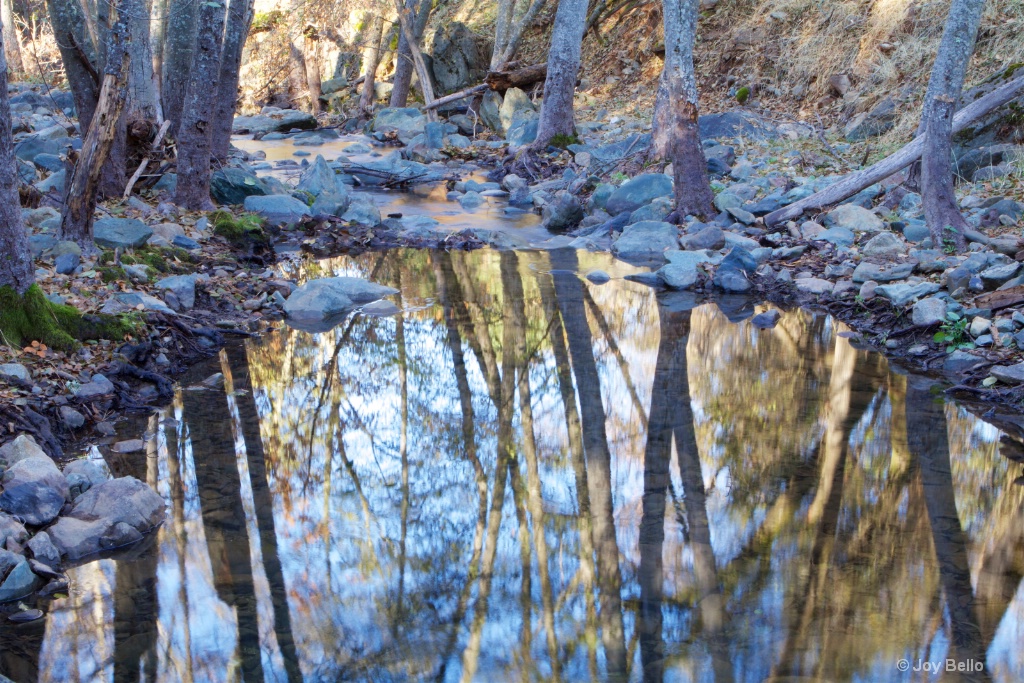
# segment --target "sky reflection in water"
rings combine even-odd
[[[173,406],[151,420],[148,457],[110,462],[114,471],[148,479],[168,501],[168,521],[144,548],[72,570],[73,594],[53,604],[45,621],[1,629],[0,671],[20,681],[403,681],[407,680],[854,681],[938,680],[937,675],[897,671],[897,661],[984,660],[986,670],[947,680],[1023,681],[1021,576],[1024,571],[1024,487],[1012,484],[1021,468],[1000,455],[1000,432],[955,404],[944,404],[924,381],[895,373],[881,357],[855,350],[826,317],[790,311],[773,331],[759,331],[743,320],[744,301],[701,305],[619,280],[597,288],[572,274],[599,267],[620,275],[632,269],[601,255],[571,252],[394,252],[305,265],[300,277],[356,273],[401,289],[399,317],[354,316],[333,331],[318,336],[287,330],[226,350],[197,376],[223,371],[224,390],[181,390]]]

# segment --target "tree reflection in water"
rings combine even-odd
[[[896,670],[897,660],[983,660],[987,667],[960,680],[1024,681],[1024,656],[1020,652],[1024,530],[1019,468],[999,453],[1020,444],[933,392],[928,381],[896,374],[882,358],[856,349],[826,317],[788,311],[774,330],[758,330],[683,295],[663,295],[619,279],[597,288],[576,275],[595,267],[621,275],[633,270],[602,255],[572,252],[394,252],[301,265],[296,275],[356,274],[399,288],[400,317],[354,316],[332,332],[311,335],[286,329],[225,351],[195,376],[224,372],[223,389],[180,389],[173,406],[149,422],[149,453],[110,463],[113,471],[150,480],[168,501],[168,520],[145,548],[73,569],[73,594],[46,604],[46,621],[1,628],[0,671],[16,680],[291,681],[379,680],[546,681],[918,680]],[[749,303],[727,302],[736,319]]]

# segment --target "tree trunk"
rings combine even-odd
[[[165,118],[163,113],[162,80],[164,58],[168,19],[167,14],[169,5],[168,0],[153,0],[150,15],[150,46],[152,54],[152,70],[154,87],[157,103],[157,119],[162,123]]]
[[[305,46],[304,59],[307,90],[309,94],[311,108],[311,112],[315,115],[321,113],[320,99],[322,92],[319,64],[316,54],[316,40],[312,37],[306,34],[305,39]]]
[[[47,0],[46,4],[49,17],[55,35],[65,73],[72,93],[79,122],[79,127],[83,134],[89,129],[99,95],[100,79],[97,68],[98,61],[92,40],[89,35],[85,14],[78,1],[60,0]]]
[[[512,22],[505,35],[504,42],[499,52],[497,38],[490,65],[491,70],[498,70],[502,69],[511,62],[517,51],[525,30],[531,26],[540,10],[544,7],[546,0],[534,0],[525,13],[519,20]]]
[[[18,295],[23,295],[34,282],[34,269],[28,237],[22,222],[18,190],[19,180],[17,169],[17,161],[14,155],[10,109],[7,90],[8,72],[4,49],[0,49],[0,288],[10,286]],[[0,39],[6,47],[6,35],[0,35]],[[0,344],[7,343],[0,338]]]
[[[923,206],[927,223],[936,247],[951,245],[959,252],[965,250],[966,242],[963,233],[968,226],[958,209],[954,189],[954,180],[950,158],[951,152],[952,121],[955,104],[960,98],[968,64],[973,52],[985,0],[953,0],[930,79],[922,116],[925,139],[921,172]]]
[[[14,73],[24,73],[24,66],[22,60],[20,38],[15,19],[13,0],[0,0],[0,23],[2,23],[4,50],[8,69]]]
[[[169,133],[173,138],[178,135],[192,64],[197,32],[197,15],[200,4],[192,0],[168,0],[168,12],[165,29],[166,37],[163,48],[162,92],[164,117],[172,122]],[[60,0],[48,0],[52,2]]]
[[[412,55],[412,50],[405,32],[400,30],[396,58],[396,68],[393,81],[393,88],[390,101],[390,107],[406,107],[410,93],[412,76],[415,70],[415,66]],[[431,0],[407,0],[406,5],[407,11],[411,14],[415,13],[413,28],[417,45],[419,45],[434,4]]]
[[[226,160],[230,145],[230,139],[238,98],[239,77],[243,48],[253,18],[254,0],[237,0],[230,5],[227,16],[224,43],[217,88],[216,114],[213,125],[212,143],[212,155],[218,160]]]
[[[150,20],[146,2],[139,0],[133,0],[127,8],[130,13],[129,26],[131,40],[128,46],[130,61],[128,81],[128,99],[126,107],[129,121],[136,118],[145,120],[156,121],[158,117],[158,106],[156,85],[153,67],[153,57],[151,47]]]
[[[543,95],[543,102],[534,149],[544,149],[555,135],[571,136],[574,132],[573,100],[580,63],[582,39],[587,9],[587,0],[561,0],[557,9],[547,61],[548,68]]]
[[[189,85],[184,104],[178,135],[177,183],[175,201],[178,205],[191,210],[208,210],[214,208],[210,196],[210,170],[212,135],[215,118],[215,105],[218,92],[218,78],[220,71],[222,42],[226,10],[221,2],[202,2],[197,17],[197,39],[191,68]]]
[[[359,111],[367,117],[372,116],[373,107],[375,99],[375,75],[379,64],[380,54],[380,45],[382,38],[384,18],[379,12],[375,12],[372,18],[372,22],[363,56],[363,68],[364,80],[362,86],[362,92],[359,103]]]
[[[411,38],[414,34],[414,21],[410,12],[402,6],[401,0],[393,0],[400,26],[401,33],[405,34],[413,62],[419,81],[425,104],[427,108],[426,113],[430,121],[436,121],[436,113],[428,108],[435,98],[432,85],[431,75],[428,70],[417,40]]]
[[[121,0],[117,8],[117,19],[110,32],[112,39],[107,51],[108,61],[104,73],[99,99],[73,173],[68,183],[60,230],[61,239],[75,241],[86,254],[96,251],[92,236],[93,218],[103,170],[114,143],[127,95],[127,83],[130,57],[127,49],[130,0]]]
[[[309,101],[309,110],[314,114],[319,113],[319,78],[318,73],[315,82],[315,91],[310,69],[305,56],[305,45],[307,41],[305,34],[306,27],[304,11],[304,4],[300,2],[294,2],[291,9],[291,19],[288,29],[289,51],[289,96],[293,103],[297,103],[304,98]]]
[[[687,215],[707,217],[713,214],[713,197],[698,129],[698,97],[693,57],[699,6],[699,0],[664,0],[663,7],[665,43],[665,61],[659,84],[654,121],[652,151],[657,156],[671,155],[673,166],[676,213],[678,220]]]

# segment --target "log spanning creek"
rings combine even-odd
[[[890,366],[827,316],[794,309],[766,329],[750,318],[769,307],[740,297],[703,301],[685,293],[661,293],[621,277],[640,270],[606,255],[568,249],[453,252],[398,250],[316,261],[285,260],[282,274],[299,279],[351,274],[396,288],[393,305],[354,313],[328,332],[313,334],[286,327],[224,350],[183,380],[171,406],[139,422],[148,448],[126,456],[102,452],[112,473],[145,479],[166,499],[166,521],[138,547],[70,569],[71,592],[40,604],[46,617],[27,624],[0,624],[0,672],[16,681],[716,681],[1024,681],[1024,496],[1020,418],[946,401],[936,383]],[[595,269],[612,276],[600,286],[581,277]]]

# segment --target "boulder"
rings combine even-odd
[[[843,228],[856,232],[878,232],[884,228],[884,222],[874,213],[862,207],[851,204],[843,204],[830,211],[825,218],[825,226]]]
[[[368,303],[398,292],[398,290],[353,277],[335,277],[309,281],[296,289],[286,300],[284,311],[291,320],[303,323],[315,323],[327,321],[347,312],[357,305]]]
[[[263,196],[250,196],[245,199],[243,205],[245,210],[259,214],[271,225],[292,225],[311,215],[310,208],[303,202],[289,195],[276,194]]]
[[[232,128],[233,134],[283,132],[288,132],[295,129],[311,130],[317,128],[317,120],[309,113],[293,110],[283,110],[267,108],[265,113],[252,116],[235,116]]]
[[[957,374],[967,371],[985,362],[985,359],[972,354],[966,351],[958,349],[949,354],[943,363],[943,370],[948,373]]]
[[[112,523],[123,522],[142,532],[148,531],[161,522],[164,516],[164,501],[153,489],[143,482],[133,477],[124,477],[105,481],[92,487],[75,502],[69,517],[85,521],[106,520]]]
[[[633,178],[614,190],[608,199],[605,208],[608,213],[613,216],[625,212],[631,212],[659,197],[671,196],[673,192],[672,182],[665,174],[643,174]]]
[[[584,216],[583,209],[578,199],[572,194],[566,191],[561,191],[555,196],[554,200],[544,205],[542,212],[543,224],[547,229],[555,231],[565,231],[573,228],[580,223]]]
[[[892,259],[902,254],[906,253],[909,249],[908,245],[896,235],[887,231],[883,231],[871,238],[865,245],[862,250],[865,255],[870,256],[888,259]]]
[[[349,206],[349,197],[347,191],[345,193],[327,192],[321,193],[316,199],[310,209],[312,216],[325,215],[342,216],[347,210]]]
[[[502,127],[502,131],[507,133],[511,128],[514,120],[524,114],[533,115],[537,112],[530,99],[525,92],[518,88],[513,87],[507,90],[504,95],[503,100],[499,109],[499,117]]]
[[[862,113],[854,117],[845,128],[845,136],[848,141],[859,141],[871,137],[876,137],[892,129],[896,121],[897,109],[895,101],[890,97],[885,97],[880,101],[868,112]]]
[[[695,250],[710,249],[715,250],[722,249],[726,243],[725,233],[722,229],[714,225],[710,225],[693,234],[683,236],[680,240],[681,246],[687,250]]]
[[[94,242],[100,246],[115,249],[138,248],[144,246],[154,232],[139,219],[105,217],[95,221],[93,228]]]
[[[179,275],[171,276],[160,280],[154,284],[158,289],[170,291],[176,298],[180,305],[182,310],[191,310],[194,306],[197,275],[193,274],[188,275]]]
[[[29,383],[33,380],[28,370],[24,365],[17,363],[5,363],[0,365],[0,381],[16,382],[25,383]]]
[[[376,132],[389,132],[394,131],[409,137],[424,132],[428,118],[415,108],[385,108],[378,111],[372,123],[372,130]]]
[[[432,71],[439,94],[454,92],[481,81],[486,72],[488,64],[474,34],[465,24],[458,22],[448,22],[443,24],[434,35],[430,52],[432,59]]]
[[[676,226],[666,222],[650,221],[643,221],[626,227],[618,238],[611,246],[611,250],[614,255],[622,259],[637,258],[649,258],[653,256],[661,256],[665,250],[678,248],[678,230]]]
[[[718,114],[707,114],[699,117],[698,122],[700,136],[702,140],[743,137],[762,140],[771,139],[778,137],[778,132],[774,127],[752,112],[742,111],[731,111]]]
[[[347,196],[348,188],[346,184],[341,182],[334,170],[329,166],[322,155],[317,155],[313,163],[308,166],[302,173],[297,184],[297,189],[305,191],[316,197],[326,192],[343,196]]]
[[[4,461],[10,466],[22,460],[32,457],[47,457],[45,452],[39,447],[31,436],[27,435],[20,435],[16,438],[0,448],[0,460]]]
[[[1024,383],[1024,363],[1018,363],[1010,366],[993,366],[990,371],[991,375],[1003,383],[1013,385],[1019,385]]]
[[[241,204],[245,201],[246,197],[272,194],[272,189],[267,182],[246,169],[234,167],[227,167],[219,169],[211,174],[210,187],[211,196],[218,204],[227,205],[236,205]]]
[[[504,131],[501,123],[500,112],[500,108],[503,102],[501,94],[493,90],[489,90],[484,93],[481,103],[479,111],[480,118],[486,126],[496,133],[503,135]]]
[[[536,140],[539,124],[539,120],[535,115],[519,114],[513,121],[507,133],[507,140],[510,148],[517,148],[531,143]]]
[[[730,293],[741,293],[749,291],[752,286],[750,279],[757,267],[757,261],[750,253],[741,248],[734,248],[729,252],[716,271],[713,282],[716,287]]]
[[[96,397],[112,395],[115,390],[113,383],[100,373],[92,376],[91,380],[74,389],[74,395],[81,400],[88,400]]]
[[[51,459],[44,455],[34,455],[18,461],[5,472],[2,478],[3,491],[0,495],[0,509],[24,520],[27,524],[38,526],[48,523],[58,516],[68,494],[67,482]]]
[[[371,226],[376,226],[381,224],[381,217],[379,209],[373,201],[368,195],[359,193],[352,196],[352,199],[347,209],[342,216],[343,220],[349,221]]]

